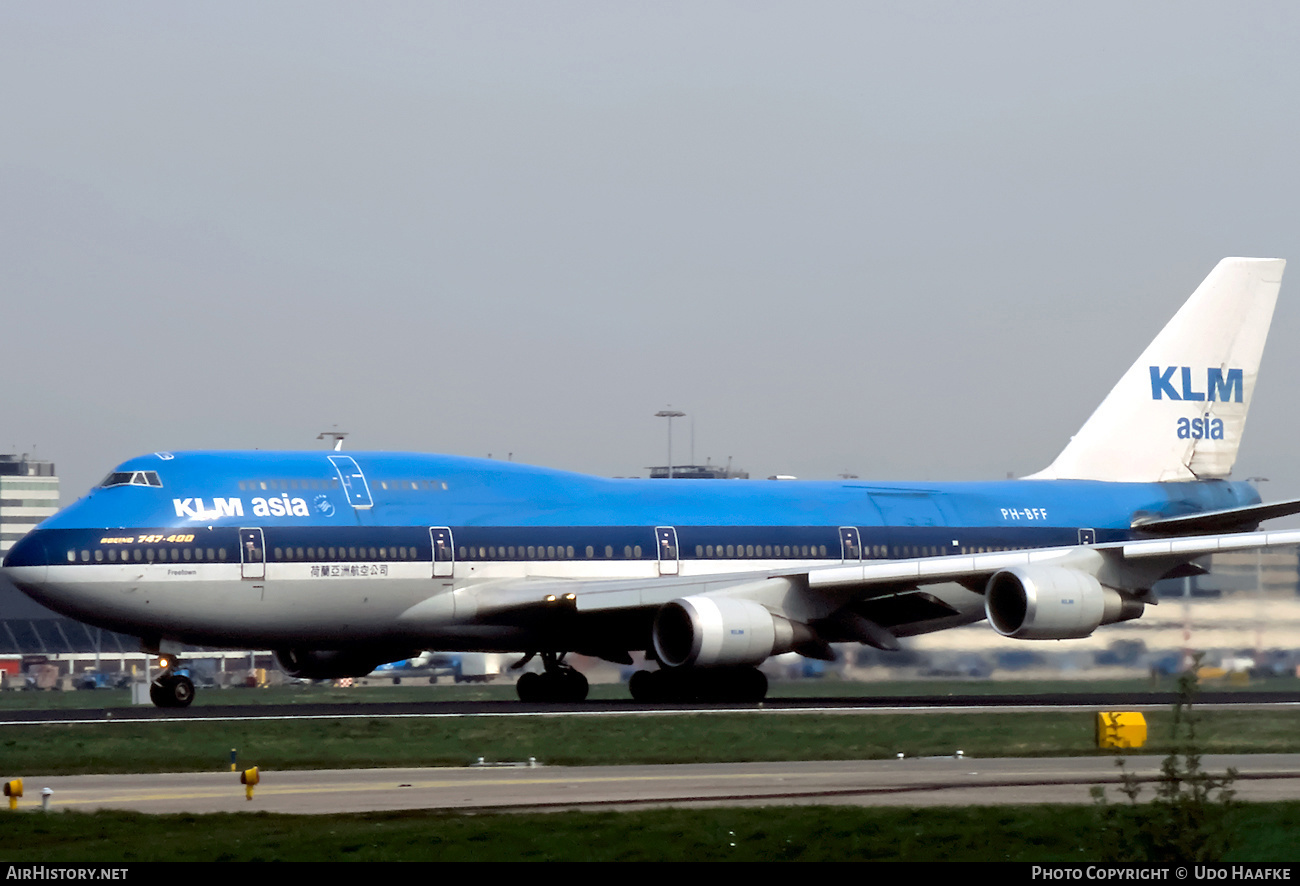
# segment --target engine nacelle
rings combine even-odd
[[[415,656],[419,652],[410,650],[316,650],[282,649],[275,652],[276,658],[280,666],[289,676],[306,679],[333,679],[363,676],[372,672],[380,665]]]
[[[754,601],[704,596],[693,596],[676,600],[664,605],[657,614],[653,629],[654,649],[662,666],[670,668],[688,666],[713,667],[757,665],[772,655],[792,650],[796,640],[795,626]]]
[[[1087,637],[1100,625],[1140,617],[1145,604],[1101,585],[1094,575],[1064,567],[1015,567],[998,572],[990,579],[986,588],[986,614],[989,622],[998,633],[1015,639],[1070,639]]]

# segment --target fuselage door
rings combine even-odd
[[[657,544],[659,575],[674,575],[679,573],[679,557],[677,535],[674,527],[656,527],[655,531]]]
[[[349,502],[355,509],[365,509],[372,508],[373,504],[366,480],[361,470],[353,458],[349,456],[334,455],[328,457],[337,472]]]
[[[265,549],[262,528],[241,528],[239,532],[242,572],[242,579],[265,579]]]
[[[839,531],[842,545],[842,558],[844,562],[859,561],[863,558],[858,527],[840,527]]]
[[[449,577],[453,575],[454,559],[454,553],[452,534],[450,528],[444,527],[430,527],[430,534],[432,545],[432,553],[433,577]]]

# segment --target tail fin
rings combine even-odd
[[[1225,258],[1219,263],[1127,372],[1052,464],[1027,479],[1083,479],[1140,482],[1225,478],[1229,475],[1236,458],[1285,264],[1281,259]]]

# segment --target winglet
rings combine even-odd
[[[1145,482],[1223,478],[1229,475],[1235,462],[1285,264],[1282,259],[1226,258],[1220,262],[1131,367],[1051,465],[1026,479],[1081,479]]]

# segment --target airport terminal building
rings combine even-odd
[[[55,514],[59,507],[59,484],[53,462],[34,459],[27,455],[0,454],[0,559],[14,543],[43,520]]]

